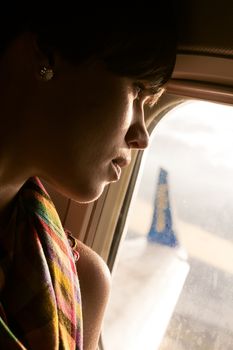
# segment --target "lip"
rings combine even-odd
[[[111,161],[112,167],[114,171],[114,181],[118,181],[120,178],[122,170],[120,165],[116,162],[113,159],[112,163]]]
[[[131,160],[129,157],[118,157],[112,160],[113,163],[118,165],[121,168],[125,167],[129,165]]]
[[[130,162],[130,158],[122,157],[118,157],[114,159],[113,159],[111,163],[114,171],[114,181],[118,181],[120,179],[122,171],[122,168],[128,166]]]

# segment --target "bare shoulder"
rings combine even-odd
[[[77,269],[80,281],[80,283],[85,283],[96,288],[101,286],[106,285],[106,287],[111,284],[111,275],[108,267],[104,260],[94,251],[82,242],[78,240],[78,251],[80,255],[80,258],[77,263]]]
[[[99,337],[101,331],[104,314],[109,297],[111,282],[111,276],[107,265],[101,257],[86,245],[79,241],[78,249],[80,257],[77,263],[77,270],[79,278],[81,292],[83,316],[84,340],[84,350],[95,350],[97,347]]]

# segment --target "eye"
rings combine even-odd
[[[143,103],[143,105],[146,105],[150,107],[153,107],[157,102],[164,91],[164,88],[153,87],[149,86],[148,87],[144,85],[144,84],[140,82],[136,82],[134,85],[135,93],[134,91],[135,100]]]
[[[147,97],[146,103],[149,107],[153,107],[158,101],[160,97],[161,97],[165,90],[164,88],[157,88],[159,89],[155,88],[157,89],[150,89],[150,93],[148,95],[148,99]]]

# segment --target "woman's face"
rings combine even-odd
[[[75,66],[61,61],[55,66],[54,77],[50,82],[41,82],[39,86],[40,103],[37,103],[37,109],[36,113],[41,122],[41,130],[35,132],[42,134],[43,138],[38,144],[36,168],[39,175],[56,187],[66,195],[80,202],[97,199],[107,184],[119,180],[121,173],[121,168],[129,164],[131,156],[131,150],[135,148],[142,149],[148,146],[148,134],[145,127],[144,120],[143,105],[146,98],[140,96],[138,88],[132,80],[116,76],[105,69],[101,63]]]

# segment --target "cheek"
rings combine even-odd
[[[121,139],[122,137],[124,138],[133,122],[134,115],[133,104],[129,99],[127,102],[127,104],[122,105],[122,107],[119,111],[117,117],[116,115],[115,132]]]
[[[81,137],[88,148],[96,149],[96,147],[101,145],[105,148],[111,145],[117,138],[122,139],[127,132],[129,128],[132,123],[133,117],[133,108],[132,103],[123,104],[119,104],[115,102],[110,105],[99,106],[99,109],[90,109],[86,110],[84,119],[80,122],[79,133],[79,137]]]
[[[128,95],[124,95],[119,97],[115,102],[109,109],[109,116],[111,121],[110,125],[116,130],[123,131],[121,132],[126,132],[132,123],[133,119],[134,112],[133,105],[133,100]]]
[[[120,87],[114,88],[110,86],[107,90],[105,86],[94,91],[90,90],[88,94],[84,88],[79,92],[78,99],[76,92],[74,95],[74,89],[70,91],[66,95],[66,99],[60,102],[64,105],[59,110],[60,118],[57,118],[64,121],[64,124],[60,121],[60,129],[64,131],[64,141],[68,143],[71,147],[71,140],[69,140],[70,133],[74,142],[73,148],[82,147],[83,151],[86,147],[95,149],[96,146],[101,144],[101,141],[106,140],[111,144],[112,140],[116,141],[116,138],[122,140],[126,134],[133,120],[133,109],[134,97],[124,88]]]

